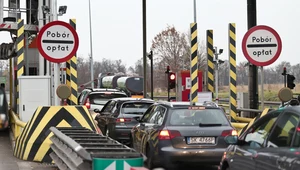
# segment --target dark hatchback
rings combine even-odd
[[[129,145],[131,141],[130,136],[131,129],[137,124],[139,119],[143,116],[144,112],[155,102],[151,99],[147,99],[133,98],[127,97],[125,98],[115,98],[108,101],[104,106],[101,111],[97,110],[94,111],[99,113],[95,119],[98,123],[98,125],[103,134],[112,138],[122,143]]]
[[[182,164],[187,164],[218,165],[223,154],[228,145],[224,142],[224,137],[230,135],[237,135],[237,133],[231,125],[226,116],[222,108],[218,107],[215,103],[205,103],[191,106],[189,102],[157,102],[148,109],[140,121],[132,130],[133,148],[147,156],[147,167],[151,169],[158,167],[163,167],[171,170]]]
[[[290,106],[272,111],[259,119],[243,133],[238,137],[226,137],[226,142],[230,145],[224,154],[220,164],[219,169],[224,170],[295,170],[299,170],[300,168],[300,106]]]

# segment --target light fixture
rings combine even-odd
[[[59,6],[59,15],[61,15],[65,14],[67,10],[67,6]]]

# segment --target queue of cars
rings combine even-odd
[[[110,99],[107,95],[105,99],[101,99],[102,105],[97,108],[97,104],[91,112],[96,113],[95,119],[103,134],[130,146],[147,156],[146,166],[150,169],[157,167],[163,167],[167,169],[176,169],[177,165],[188,164],[198,164],[219,165],[218,170],[263,170],[276,169],[295,170],[299,169],[300,161],[300,152],[299,148],[300,142],[300,106],[289,106],[272,111],[259,118],[239,135],[227,118],[223,108],[212,102],[197,103],[191,106],[189,102],[165,102],[161,101],[157,102],[149,99],[139,99],[131,98],[126,96],[116,97],[112,96]],[[90,91],[89,94],[96,95]]]

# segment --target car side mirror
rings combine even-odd
[[[238,143],[238,136],[226,136],[224,139],[227,144],[232,145],[237,145]]]
[[[136,121],[140,122],[141,120],[141,118],[139,117],[133,117]]]
[[[95,114],[96,113],[100,113],[100,110],[98,109],[94,109]]]

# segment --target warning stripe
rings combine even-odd
[[[19,104],[19,83],[18,78],[22,76],[24,73],[24,20],[20,20],[22,19],[18,20],[17,29],[17,38],[16,42],[17,46],[17,78],[16,76],[17,96],[16,98],[17,102],[17,112],[18,114]]]
[[[39,107],[34,114],[31,120],[28,122],[23,131],[16,141],[16,146],[14,151],[14,155],[20,159],[24,160],[42,162],[46,163],[50,163],[53,161],[49,155],[50,145],[51,143],[50,138],[52,134],[49,129],[51,127],[85,127],[94,131],[96,131],[96,126],[91,115],[86,107],[78,106],[51,106],[49,107]]]
[[[197,23],[191,23],[191,59],[191,89],[190,100],[193,102],[197,102],[198,100],[198,64],[197,66],[198,60],[198,50],[197,33]]]
[[[206,35],[207,33],[207,65],[208,69],[207,74],[207,88],[210,92],[214,93],[214,65],[213,58],[214,60],[213,45],[213,30],[207,30]]]
[[[236,115],[237,111],[237,97],[236,76],[237,78],[236,73],[236,32],[235,23],[230,23],[229,26],[229,53],[230,71],[229,75],[230,79],[229,81],[230,85],[230,115]],[[235,120],[231,117],[234,122]]]
[[[79,104],[77,102],[78,87],[77,80],[77,58],[76,53],[68,62],[67,60],[66,67],[66,76],[67,84],[71,89],[71,95],[67,100],[68,105],[75,105]],[[76,31],[76,19],[70,19],[70,24]]]

